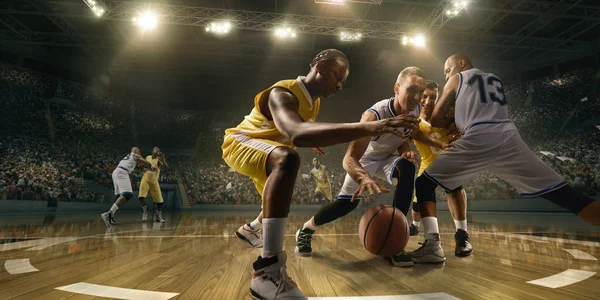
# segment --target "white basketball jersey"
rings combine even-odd
[[[477,125],[484,124],[501,123],[510,122],[508,112],[507,101],[504,92],[504,88],[501,80],[493,74],[484,72],[478,69],[473,68],[459,73],[459,86],[456,94],[455,115],[455,122],[458,129],[465,132],[470,128]]]
[[[379,160],[387,157],[400,147],[408,138],[413,130],[404,128],[403,131],[407,138],[402,138],[393,134],[388,133],[372,138],[362,158],[367,158],[375,160]],[[394,97],[379,101],[367,110],[374,113],[379,120],[384,119],[391,118],[396,116],[392,108]],[[420,108],[418,105],[410,114],[418,117],[420,113]]]
[[[118,167],[124,169],[129,173],[131,173],[135,168],[137,164],[135,160],[135,154],[132,152],[126,156],[119,162]]]

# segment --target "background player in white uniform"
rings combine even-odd
[[[151,165],[140,155],[140,149],[136,147],[133,147],[130,153],[123,158],[113,172],[112,177],[114,186],[115,202],[109,211],[101,214],[101,216],[107,226],[114,224],[114,215],[116,212],[125,202],[133,197],[133,191],[129,175],[135,168],[138,163],[148,167]]]
[[[469,58],[462,54],[454,54],[445,61],[444,71],[447,82],[440,99],[434,109],[431,120],[432,126],[444,128],[452,122],[447,115],[453,105],[455,113],[454,120],[458,129],[464,133],[463,137],[453,143],[452,147],[445,150],[439,155],[416,181],[416,193],[425,232],[425,241],[422,246],[411,254],[414,262],[440,262],[446,259],[440,244],[435,202],[435,188],[439,185],[447,191],[457,190],[464,184],[468,183],[476,174],[486,170],[511,184],[524,196],[542,197],[575,213],[585,221],[595,225],[600,225],[600,201],[596,201],[572,189],[558,174],[539,159],[522,140],[515,125],[509,120],[507,103],[502,82],[496,75],[474,68]]]
[[[430,138],[419,130],[403,129],[404,137],[384,133],[382,136],[361,138],[350,143],[343,162],[343,167],[348,173],[345,178],[344,184],[335,201],[327,203],[309,220],[296,233],[297,246],[295,250],[296,254],[302,256],[312,255],[311,239],[317,227],[328,223],[349,213],[357,207],[364,191],[368,191],[372,196],[374,190],[378,193],[390,191],[378,184],[372,176],[379,173],[392,185],[395,178],[397,182],[394,197],[393,205],[407,215],[414,187],[415,165],[419,163],[417,153],[411,151],[407,138],[412,137],[434,147],[444,148],[448,146]],[[361,122],[375,121],[394,117],[398,115],[407,115],[418,116],[421,96],[426,87],[424,73],[417,67],[408,67],[401,72],[397,78],[394,88],[395,96],[378,102],[366,111],[361,118]],[[413,266],[411,259],[403,251],[390,259],[395,266]],[[402,155],[394,155],[397,150]]]

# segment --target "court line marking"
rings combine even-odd
[[[307,299],[314,300],[433,300],[431,299],[440,300],[459,300],[461,299],[445,293],[428,293],[426,294],[421,294],[399,295],[377,296],[363,296],[341,297],[310,297]]]
[[[14,275],[15,274],[20,274],[34,272],[40,271],[39,270],[31,265],[29,257],[24,259],[18,259],[6,260],[4,266],[7,272]]]
[[[178,293],[157,292],[153,291],[121,288],[116,287],[79,282],[74,284],[55,288],[55,289],[73,293],[110,298],[133,300],[167,300],[180,294]]]
[[[576,249],[561,249],[566,252],[567,252],[572,255],[575,259],[584,260],[588,260],[597,261],[597,258],[586,252]]]
[[[573,284],[587,279],[595,275],[597,273],[595,272],[579,270],[569,269],[558,274],[526,282],[532,284],[542,286],[550,288],[558,288]]]
[[[524,235],[516,233],[489,233],[499,235],[526,240],[543,243],[552,242],[566,243],[583,245],[588,246],[600,246],[600,242],[584,241],[568,239],[548,237],[544,237]]]

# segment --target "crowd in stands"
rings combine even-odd
[[[21,68],[0,64],[0,115],[3,127],[0,133],[0,199],[31,199],[47,201],[102,201],[106,194],[90,187],[89,182],[94,181],[108,190],[112,189],[111,173],[120,159],[129,151],[133,137],[139,134],[144,140],[160,135],[187,142],[187,147],[195,149],[193,157],[177,157],[166,155],[171,168],[161,171],[160,182],[177,183],[179,178],[187,188],[191,202],[201,204],[225,203],[240,204],[260,204],[260,198],[250,179],[234,172],[220,159],[223,128],[211,128],[204,131],[185,131],[194,124],[202,123],[210,126],[214,120],[212,113],[199,113],[187,111],[172,111],[149,127],[144,125],[156,119],[156,115],[139,113],[135,122],[130,120],[132,104],[77,83],[70,82]],[[575,188],[587,194],[596,195],[600,192],[600,131],[596,127],[600,110],[600,81],[597,70],[584,69],[557,76],[505,87],[511,115],[523,138],[542,159],[558,172]],[[475,177],[472,183],[465,186],[470,199],[501,199],[518,197],[518,193],[505,182],[486,172]],[[302,164],[294,193],[293,204],[319,203],[324,200],[314,197],[315,182],[302,176],[310,173],[313,154],[310,150],[301,150]],[[320,159],[328,169],[334,197],[341,187],[345,174],[341,164],[346,145],[325,148],[329,155]],[[139,182],[143,172],[139,170],[132,174],[132,182]],[[439,200],[444,199],[442,190],[438,189]],[[151,149],[142,149],[145,157]],[[172,132],[179,132],[180,136],[172,136]],[[581,126],[591,121],[592,126]]]

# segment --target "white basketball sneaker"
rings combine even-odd
[[[143,210],[142,217],[142,221],[147,221],[148,215],[148,214],[147,210]]]
[[[422,246],[409,254],[412,259],[415,263],[441,263],[445,261],[445,256],[442,248],[440,244],[439,234],[434,234],[433,238],[427,239],[422,243],[420,243]]]
[[[248,244],[254,248],[260,248],[263,246],[262,229],[255,229],[248,224],[243,224],[234,234],[240,239]]]
[[[155,220],[156,222],[165,223],[165,221],[162,217],[162,215],[161,211],[158,211],[155,216]]]
[[[305,300],[309,299],[304,294],[297,286],[295,282],[288,276],[286,269],[287,254],[283,252],[275,256],[268,258],[259,257],[253,264],[253,268],[254,272],[250,287],[250,297],[256,300],[269,300],[273,299],[282,300]]]

